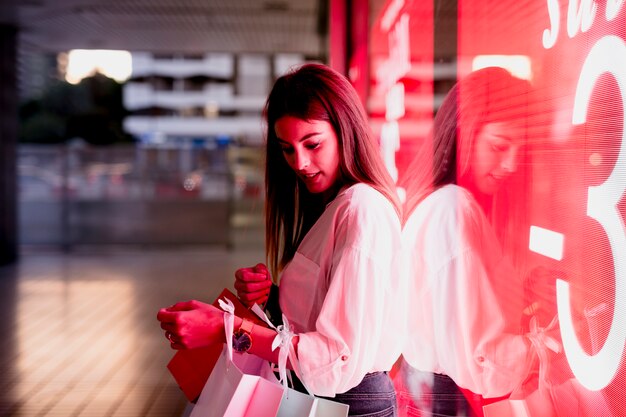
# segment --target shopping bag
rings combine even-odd
[[[218,343],[202,348],[180,350],[173,356],[167,366],[168,369],[187,398],[191,402],[195,402],[199,396],[212,370],[222,351],[222,343]],[[245,318],[251,321],[256,325],[267,326],[264,322],[241,303],[235,294],[225,288],[213,303],[214,306],[219,307],[219,299],[228,299],[233,303],[235,314],[240,317]]]
[[[293,363],[297,361],[291,342],[293,335],[285,318],[286,327],[275,328],[261,311],[256,312],[278,333],[273,345],[281,348],[282,358],[279,362],[281,381],[276,378],[274,370],[267,361],[252,355],[233,352],[230,336],[232,334],[235,309],[232,300],[219,300],[218,305],[225,310],[224,325],[227,341],[199,397],[190,417],[245,417],[249,416],[270,417],[347,417],[348,406],[302,393],[288,387],[286,375],[286,357],[290,356]]]
[[[281,326],[275,327],[262,310],[256,305],[251,308],[270,328],[274,329],[277,333],[272,345],[272,350],[279,349],[278,365],[277,370],[280,380],[277,379],[274,372],[266,378],[283,386],[284,393],[277,417],[347,417],[350,406],[311,395],[304,383],[302,385],[307,392],[303,393],[289,387],[286,365],[289,360],[297,376],[301,377],[299,363],[292,344],[292,338],[295,336],[287,318],[283,314]]]
[[[555,352],[560,352],[560,345],[537,329],[536,322],[532,318],[531,323],[529,337],[539,363],[539,372],[515,390],[507,400],[494,403],[483,407],[484,417],[510,417],[584,417],[609,416],[613,415],[611,408],[602,391],[594,391],[586,390],[576,378],[567,376],[569,372],[566,357],[562,355],[557,359],[549,360],[547,354],[549,349]],[[556,324],[556,318],[547,328],[548,330]],[[556,371],[549,376],[551,368]],[[563,380],[562,375],[567,375]]]
[[[531,392],[526,392],[521,388],[514,391],[509,398],[483,406],[483,413],[485,417],[557,417],[558,415],[555,410],[552,397],[548,388],[544,389],[537,389]]]
[[[213,368],[221,353],[223,344],[219,343],[204,348],[190,349],[178,351],[172,358],[168,364],[167,367],[188,400],[190,402],[195,403],[201,392]]]
[[[248,360],[253,358],[246,354],[233,353],[233,360],[229,360],[228,347],[225,345],[204,386],[190,417],[275,417],[278,412],[283,398],[284,390],[277,380],[273,381],[268,378],[272,373],[268,362],[256,360]]]
[[[283,398],[276,417],[347,417],[350,406],[322,398],[318,398],[310,394],[302,393],[291,388],[287,388],[284,392]]]
[[[301,377],[300,367],[292,342],[293,337],[295,336],[287,318],[283,314],[282,325],[275,327],[259,306],[255,305],[250,309],[271,328],[277,333],[272,345],[272,350],[279,349],[278,365],[276,370],[281,379],[276,379],[276,372],[267,372],[265,367],[261,367],[259,375],[283,387],[283,397],[276,417],[347,417],[349,408],[347,405],[311,395],[304,383],[302,385],[306,393],[300,392],[290,387],[288,382],[290,379],[286,367],[289,360],[297,376]],[[225,317],[225,330],[227,334],[232,325],[228,323],[232,318],[233,308],[227,303],[219,303],[226,312]],[[259,361],[263,360],[251,355],[244,356]]]
[[[615,416],[616,414],[611,408],[607,399],[602,391],[591,391],[584,388],[577,379],[572,378],[556,386],[552,387],[551,393],[555,407],[556,415],[560,417],[595,417],[599,416],[606,417]]]
[[[560,352],[562,347],[556,340],[549,336],[547,332],[555,327],[557,323],[556,316],[546,328],[538,328],[536,317],[533,316],[530,321],[530,330],[527,336],[532,345],[528,366],[528,377],[515,388],[509,397],[503,400],[484,405],[482,406],[484,417],[557,417],[552,390],[553,388],[547,377],[550,368],[549,351]],[[539,370],[538,374],[534,372],[535,358],[539,364]]]
[[[347,417],[348,415],[349,409],[348,405],[325,399],[317,398],[317,406],[315,412],[312,416],[317,417]]]

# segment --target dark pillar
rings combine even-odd
[[[364,108],[367,108],[367,100],[369,93],[370,76],[369,71],[369,34],[370,30],[369,23],[369,0],[351,0],[349,3],[349,14],[348,23],[349,29],[347,44],[347,74],[351,82],[361,99]]]
[[[455,73],[458,73],[457,63],[458,59],[458,0],[434,0],[434,14],[433,18],[434,42],[434,64],[445,64],[455,67]],[[451,80],[447,79],[438,81],[436,76],[434,83],[434,94],[445,96],[449,91],[457,80]],[[437,108],[433,108],[434,112],[436,113]]]
[[[18,106],[16,70],[17,31],[14,27],[0,24],[0,265],[12,263],[17,259],[17,198],[16,147],[18,132],[18,125],[17,110]]]
[[[329,6],[329,40],[328,63],[330,67],[347,76],[347,39],[348,35],[347,30],[348,14],[348,0],[332,0]]]

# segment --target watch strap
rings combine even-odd
[[[253,322],[245,318],[243,318],[239,328],[239,331],[242,331],[247,333],[250,335],[251,335],[254,324]]]

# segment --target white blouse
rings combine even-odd
[[[300,244],[294,257],[284,269],[280,277],[279,299],[282,310],[299,335],[298,354],[304,384],[316,395],[329,396],[345,392],[359,384],[367,372],[388,371],[399,356],[403,345],[398,340],[404,328],[398,317],[403,307],[398,301],[401,282],[400,265],[401,250],[400,221],[392,204],[380,193],[367,184],[356,184],[344,190],[331,202]]]
[[[526,374],[528,344],[519,333],[522,304],[522,285],[503,253],[492,228],[479,205],[468,191],[455,185],[449,185],[436,190],[419,204],[405,224],[402,234],[405,251],[405,271],[408,275],[410,301],[408,305],[408,334],[403,356],[410,365],[419,370],[447,374],[460,386],[487,397],[501,396],[512,391]]]

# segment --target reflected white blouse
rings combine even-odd
[[[460,386],[487,397],[501,396],[511,392],[525,375],[528,344],[519,333],[522,304],[522,285],[503,253],[491,226],[479,205],[468,191],[455,185],[449,185],[436,190],[419,204],[405,224],[402,233],[405,256],[403,272],[407,273],[410,298],[407,315],[408,334],[403,356],[410,365],[419,370],[447,374]]]
[[[357,184],[341,191],[328,206],[300,244],[294,257],[280,275],[279,296],[281,309],[299,335],[298,352],[302,381],[313,394],[332,397],[337,393],[342,393],[358,385],[367,372],[388,371],[399,356],[403,344],[397,342],[404,328],[397,315],[403,310],[399,298],[401,275],[399,270],[401,253],[400,222],[392,204],[380,192],[365,184]]]

